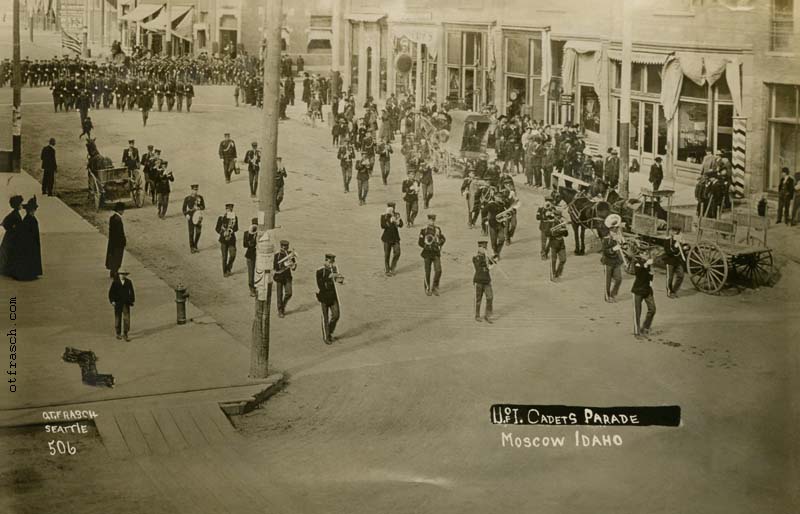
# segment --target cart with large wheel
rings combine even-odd
[[[112,161],[99,153],[94,138],[87,141],[88,158],[87,162],[88,196],[90,203],[98,210],[105,205],[109,205],[119,202],[131,202],[137,207],[142,207],[144,203],[144,181],[141,173],[137,170],[130,170],[126,167],[114,167]]]

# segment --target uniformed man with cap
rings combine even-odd
[[[230,133],[224,133],[224,139],[220,142],[219,149],[219,157],[223,162],[223,170],[226,183],[230,183],[232,175],[235,169],[235,164],[237,155],[235,142],[230,137]]]
[[[550,254],[550,278],[551,282],[555,282],[562,275],[567,260],[565,238],[568,234],[568,231],[557,211],[551,209],[546,215],[549,220],[546,224],[546,245],[543,249],[543,255]]]
[[[280,240],[280,250],[274,255],[273,270],[273,276],[276,286],[276,291],[278,314],[281,318],[285,316],[286,306],[292,295],[292,287],[293,277],[292,273],[297,267],[297,260],[294,252],[289,249],[289,240]]]
[[[621,245],[622,237],[620,233],[621,221],[621,217],[616,214],[610,214],[605,221],[605,225],[609,229],[609,233],[602,239],[602,253],[601,262],[604,266],[605,283],[604,292],[604,298],[607,303],[614,303],[622,281],[623,252]]]
[[[420,232],[418,240],[418,244],[422,249],[421,255],[424,259],[425,273],[424,283],[426,294],[429,296],[434,295],[439,296],[439,285],[442,273],[441,262],[441,248],[445,245],[446,239],[440,228],[435,225],[436,218],[436,214],[428,214],[427,225]],[[431,269],[432,265],[434,269],[434,275],[432,283],[431,281]]]
[[[484,318],[488,323],[492,323],[491,317],[493,310],[493,293],[491,275],[490,271],[494,263],[487,254],[488,240],[484,238],[478,240],[478,253],[473,258],[474,273],[473,282],[475,286],[476,297],[475,298],[475,320],[481,323],[481,305],[484,295],[486,299],[485,313]]]
[[[250,227],[243,235],[243,246],[245,249],[245,255],[248,277],[248,285],[251,297],[255,297],[257,293],[255,285],[255,267],[257,250],[258,230],[258,218],[252,218]]]
[[[128,170],[132,172],[139,169],[140,163],[140,157],[138,148],[135,147],[135,140],[131,139],[132,140],[128,140],[129,145],[123,152],[121,160]]]
[[[258,148],[258,143],[254,140],[251,144],[251,148],[246,152],[244,160],[248,167],[248,173],[251,198],[256,198],[257,194],[259,176],[261,164],[261,152]]]
[[[192,184],[190,194],[183,199],[182,212],[187,220],[188,232],[190,249],[191,253],[195,253],[199,252],[198,245],[202,227],[202,212],[205,208],[205,204],[203,196],[199,195],[199,184]]]
[[[400,238],[399,229],[403,227],[403,221],[396,209],[396,202],[388,202],[386,212],[380,216],[380,225],[383,230],[381,238],[383,243],[385,271],[386,276],[393,276],[395,273],[396,266],[401,254]]]
[[[656,308],[652,286],[653,274],[652,270],[653,258],[647,251],[643,251],[634,258],[633,266],[635,278],[631,291],[633,295],[634,302],[634,335],[637,336],[648,336],[656,312]],[[646,303],[647,311],[644,321],[641,320],[642,302]]]
[[[326,344],[331,344],[334,340],[333,334],[340,316],[340,306],[338,294],[336,288],[336,283],[343,283],[343,277],[338,273],[338,269],[335,264],[335,255],[331,253],[326,253],[324,265],[316,271],[316,280],[318,288],[317,298],[321,305],[322,313],[322,319],[323,339]]]
[[[225,203],[225,213],[218,217],[215,230],[219,234],[219,238],[222,260],[223,276],[228,277],[232,275],[232,267],[236,257],[236,232],[238,232],[238,218],[234,212],[234,203]]]

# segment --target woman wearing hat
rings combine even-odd
[[[41,247],[38,221],[35,216],[38,205],[35,196],[22,206],[27,213],[17,229],[15,256],[11,269],[11,274],[16,280],[25,281],[36,280],[42,273]]]
[[[121,266],[126,245],[126,239],[123,222],[122,215],[124,211],[124,204],[121,202],[117,202],[114,207],[114,211],[109,220],[109,226],[107,250],[105,266],[110,272],[110,276],[113,278]]]
[[[19,226],[22,222],[22,216],[21,212],[24,199],[21,195],[15,195],[10,198],[9,203],[12,210],[2,221],[2,225],[5,231],[0,248],[0,274],[6,275],[10,275],[12,264],[15,259],[15,255],[17,250],[17,239]]]

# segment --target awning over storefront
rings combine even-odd
[[[631,61],[632,63],[643,64],[663,65],[667,58],[667,54],[663,54],[644,52],[632,52]],[[622,52],[618,50],[608,50],[608,56],[611,60],[622,61]]]
[[[374,23],[387,16],[385,14],[377,13],[351,13],[346,16],[346,19],[353,21],[357,21],[364,22]]]
[[[742,116],[741,72],[739,60],[734,56],[714,54],[705,54],[686,52],[676,52],[668,57],[662,68],[662,81],[661,102],[665,117],[669,122],[677,111],[684,75],[701,87],[706,84],[711,86],[724,75],[731,94],[734,110],[734,116]]]
[[[134,10],[127,14],[120,17],[121,20],[139,22],[154,15],[163,9],[166,5],[162,4],[139,4]]]
[[[601,71],[602,46],[599,42],[587,41],[567,41],[564,46],[562,69],[562,84],[563,94],[570,95],[574,94],[576,81],[576,63],[579,54],[592,54],[592,62],[595,68],[592,74],[594,78],[593,86],[599,98],[604,97],[601,88]]]
[[[308,42],[315,40],[331,40],[333,36],[332,35],[332,30],[323,28],[312,28],[308,30]]]
[[[192,18],[188,14],[193,8],[193,6],[173,6],[171,9],[171,14],[170,18],[172,31],[187,17]],[[156,18],[148,22],[141,24],[142,28],[152,31],[165,32],[167,27],[167,15],[166,10],[162,10]]]
[[[426,45],[428,51],[435,59],[440,45],[442,29],[441,26],[413,24],[400,23],[390,25],[390,38],[401,38],[405,37],[417,43]]]

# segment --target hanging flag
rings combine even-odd
[[[76,36],[69,33],[62,27],[61,32],[61,47],[70,50],[78,55],[82,55],[82,43],[80,39]]]

